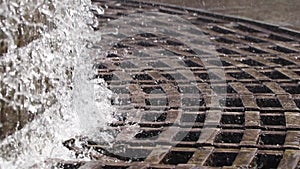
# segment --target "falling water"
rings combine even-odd
[[[1,6],[0,35],[3,54],[0,58],[0,65],[1,91],[0,95],[1,107],[1,112],[9,115],[18,114],[29,114],[35,117],[32,121],[23,126],[18,123],[16,128],[20,129],[0,141],[0,169],[27,168],[48,168],[46,160],[61,159],[67,160],[75,158],[74,154],[63,147],[62,142],[76,136],[83,136],[95,139],[110,139],[109,135],[105,133],[99,133],[99,128],[103,128],[114,119],[111,115],[114,110],[111,106],[109,101],[112,94],[106,87],[104,81],[100,79],[93,79],[92,61],[99,57],[100,50],[92,44],[100,42],[101,33],[93,31],[92,26],[97,26],[97,21],[91,11],[102,13],[102,9],[92,6],[90,0],[66,0],[62,1],[56,0],[51,1],[37,0],[0,0]],[[86,156],[81,160],[89,160]],[[0,128],[4,126],[0,122]]]

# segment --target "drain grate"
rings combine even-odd
[[[244,19],[229,17],[188,8],[134,1],[110,1],[94,0],[94,4],[99,5],[105,8],[105,14],[98,17],[102,26],[123,16],[150,12],[177,15],[196,26],[199,30],[192,28],[183,28],[177,31],[169,30],[161,34],[149,32],[128,36],[111,46],[106,57],[95,64],[98,72],[97,77],[103,78],[108,83],[108,87],[116,94],[117,98],[113,98],[112,103],[117,109],[120,120],[110,125],[107,130],[118,131],[121,135],[117,135],[118,141],[114,151],[105,153],[109,148],[106,144],[97,143],[86,146],[97,150],[111,160],[103,160],[103,155],[95,156],[97,168],[142,168],[149,169],[194,168],[206,166],[208,168],[222,167],[241,168],[299,168],[300,139],[300,125],[299,121],[300,105],[299,83],[300,77],[300,52],[300,34],[283,28]],[[124,126],[133,124],[140,125],[139,132],[132,135],[120,132]],[[78,168],[85,163],[79,163],[65,162],[60,164],[64,168]],[[190,37],[190,42],[202,47],[193,48],[182,40]],[[159,25],[169,25],[161,21],[154,21]],[[222,72],[215,71],[222,67]]]

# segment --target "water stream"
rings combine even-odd
[[[109,122],[113,121],[112,113],[114,109],[110,106],[110,98],[112,94],[106,87],[104,81],[100,79],[93,79],[92,61],[99,57],[100,51],[93,44],[101,41],[101,33],[93,31],[91,25],[96,26],[97,21],[91,11],[102,13],[102,9],[92,6],[90,0],[71,0],[57,1],[29,0],[25,1],[19,0],[2,0],[1,5],[1,34],[7,47],[7,52],[0,57],[1,76],[1,112],[9,116],[14,113],[22,114],[31,114],[35,119],[21,127],[17,123],[17,131],[0,141],[0,169],[6,169],[49,168],[49,160],[62,159],[66,160],[76,158],[74,153],[63,147],[62,142],[68,139],[81,136],[97,139],[107,140],[111,137],[106,133],[100,133],[98,129],[103,129]],[[26,44],[20,45],[20,39],[25,38],[26,28],[36,33],[34,38],[26,35]],[[89,160],[89,157],[82,156],[81,160]],[[40,15],[38,23],[34,15]],[[3,109],[7,106],[11,109]],[[0,129],[4,125],[0,123]]]

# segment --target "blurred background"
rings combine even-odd
[[[279,25],[294,29],[300,30],[300,0],[149,0],[155,2],[166,3],[196,8],[203,9],[213,12],[221,13],[229,15],[232,15],[249,18],[262,21]]]

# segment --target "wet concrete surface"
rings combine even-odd
[[[249,18],[266,22],[294,29],[300,30],[300,0],[151,0],[149,1],[156,2],[174,4],[189,7],[208,10],[208,11],[237,16]]]

